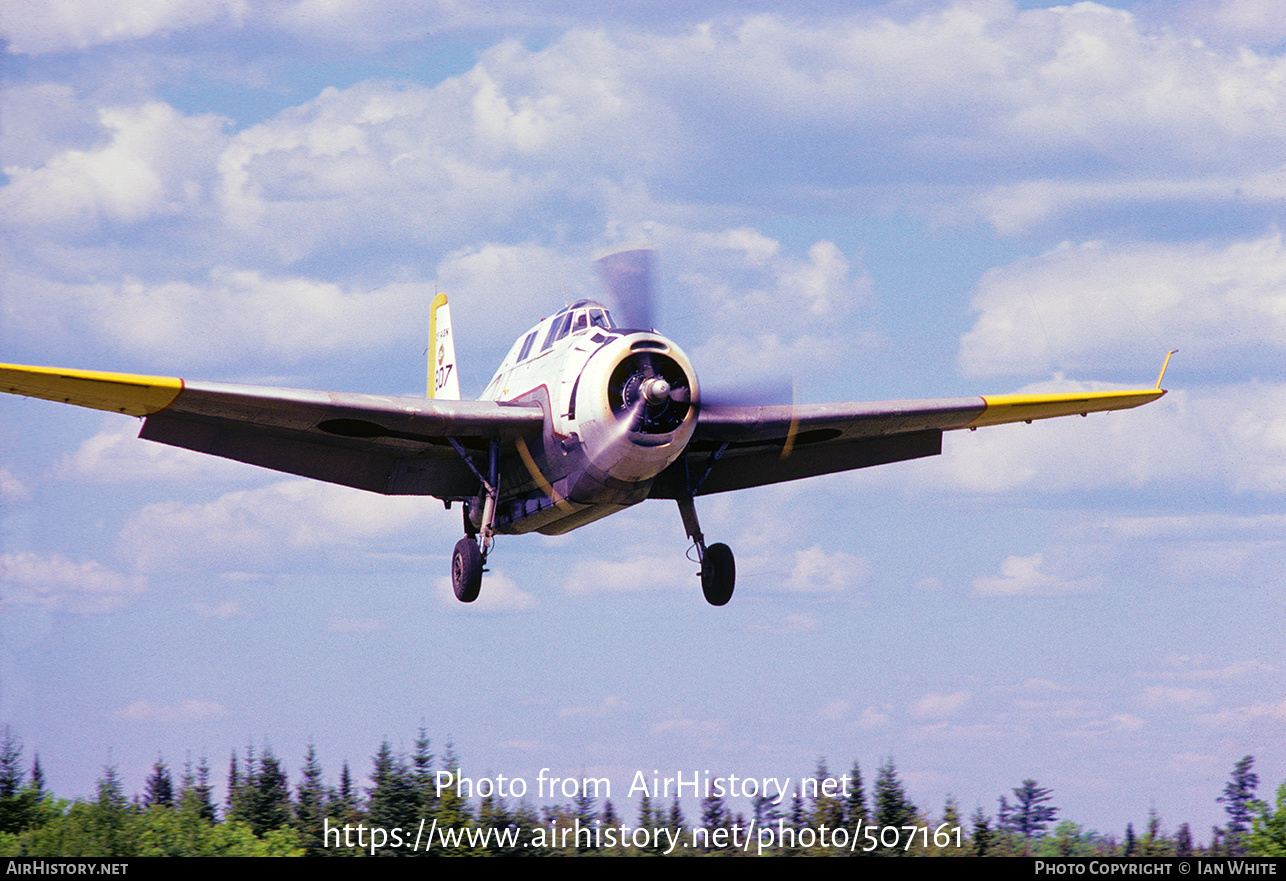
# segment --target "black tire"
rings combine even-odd
[[[459,601],[467,603],[474,601],[479,594],[483,571],[483,564],[478,543],[472,537],[464,537],[455,545],[452,561],[452,584],[455,595]]]
[[[727,604],[733,594],[735,583],[735,563],[732,551],[726,544],[717,543],[706,548],[701,573],[702,587],[705,598],[711,605],[720,606]]]

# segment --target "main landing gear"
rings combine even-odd
[[[454,549],[452,561],[452,582],[455,595],[458,600],[468,603],[474,601],[479,594],[484,566],[484,560],[478,543],[475,538],[467,536],[458,541]]]
[[[455,439],[449,438],[452,444],[481,482],[483,496],[481,532],[475,531],[469,513],[469,502],[463,504],[463,516],[465,537],[458,541],[454,548],[451,571],[453,591],[459,602],[472,603],[478,597],[487,557],[493,545],[499,480],[499,445],[494,440],[490,446],[488,460],[488,479],[483,477],[476,469],[468,455]]]
[[[725,543],[717,543],[706,547],[700,528],[691,496],[677,500],[686,533],[693,541],[701,567],[700,574],[705,600],[716,607],[727,604],[731,598],[735,587],[735,560],[731,549]]]

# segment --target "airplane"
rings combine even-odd
[[[735,556],[725,543],[706,544],[694,505],[698,496],[936,455],[946,431],[1136,407],[1160,398],[1168,353],[1154,388],[1051,394],[1022,394],[866,403],[788,404],[724,402],[704,397],[691,361],[677,344],[653,330],[650,309],[654,256],[646,247],[610,252],[596,262],[601,276],[620,306],[621,325],[599,301],[580,300],[547,317],[518,338],[477,401],[461,400],[449,308],[445,295],[438,293],[431,306],[427,391],[425,398],[286,389],[46,367],[0,365],[0,391],[142,417],[141,438],[329,482],[389,495],[430,495],[461,506],[464,534],[453,550],[451,571],[454,594],[466,604],[476,599],[496,535],[529,533],[562,534],[649,499],[674,500],[696,559],[705,600],[718,607],[729,602],[735,587]]]

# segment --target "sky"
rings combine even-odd
[[[860,401],[1152,385],[1169,348],[1168,395],[1143,409],[947,434],[941,457],[698,499],[703,531],[737,553],[737,595],[722,609],[704,603],[674,503],[651,501],[561,537],[500,537],[477,603],[457,604],[447,576],[460,516],[431,498],[385,498],[140,441],[136,419],[13,397],[0,399],[0,713],[61,797],[89,796],[108,763],[135,793],[159,756],[173,769],[206,755],[221,784],[231,751],[271,748],[295,777],[311,742],[332,784],[345,760],[363,778],[382,740],[406,751],[423,725],[440,755],[450,741],[471,777],[608,776],[618,813],[636,813],[635,773],[808,777],[823,756],[835,772],[859,761],[867,780],[891,756],[915,804],[936,819],[951,796],[967,817],[1030,778],[1051,789],[1061,817],[1118,837],[1156,810],[1168,832],[1187,821],[1201,842],[1226,818],[1216,800],[1236,760],[1253,754],[1266,796],[1286,778],[1286,368],[1286,22],[1270,0],[1057,5],[993,1],[637,3],[186,0],[37,0],[5,6],[0,121],[0,361],[353,392],[423,394],[428,307],[437,289],[451,298],[464,396],[477,396],[518,334],[572,299],[602,296],[590,261],[601,249],[646,241],[658,249],[659,328],[686,349],[707,389],[792,381],[801,401]]]

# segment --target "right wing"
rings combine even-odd
[[[1002,395],[949,399],[804,405],[702,407],[688,452],[658,477],[649,496],[655,498],[680,498],[686,490],[694,495],[734,490],[939,454],[944,431],[1135,407],[1157,399],[1166,393],[1159,388],[1117,391]]]
[[[477,495],[478,479],[450,442],[458,442],[484,472],[490,440],[513,443],[519,437],[538,437],[543,427],[543,412],[537,405],[509,405],[488,401],[437,400],[185,381],[173,378],[0,364],[0,391],[146,418],[139,437],[301,476],[387,494],[431,495],[452,500]]]

